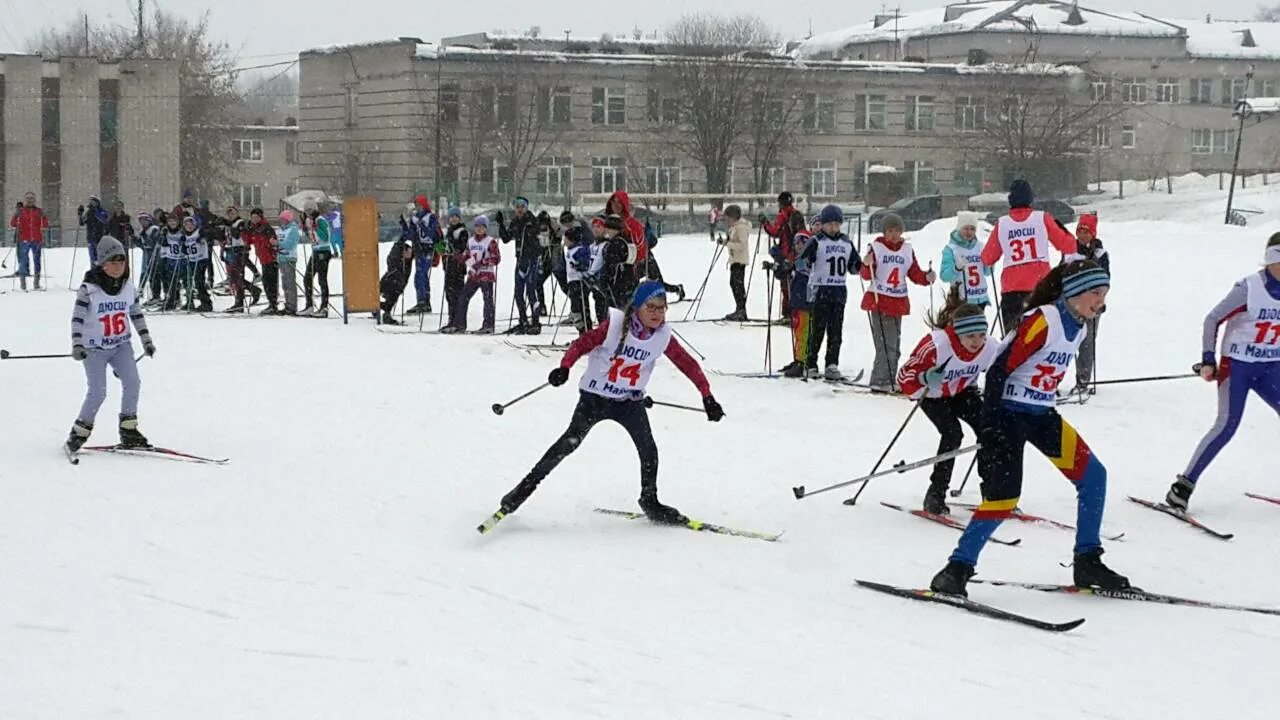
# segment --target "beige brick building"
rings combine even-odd
[[[625,189],[653,192],[706,192],[705,169],[675,144],[674,101],[663,72],[678,58],[656,42],[512,39],[482,34],[446,40],[440,47],[410,39],[305,52],[300,56],[300,186],[342,194],[371,194],[379,199],[384,215],[396,212],[418,191],[476,203],[506,202],[516,192],[559,206],[583,194]],[[968,67],[960,63],[897,63],[850,61],[800,61],[784,56],[763,56],[757,61],[794,91],[793,136],[772,167],[761,170],[762,188],[753,188],[753,167],[747,147],[733,154],[727,190],[732,193],[796,191],[818,199],[854,200],[862,196],[870,166],[893,165],[905,176],[905,192],[927,192],[958,183],[968,191],[981,190],[981,168],[967,167],[962,146],[979,131],[980,97],[996,76],[1011,87],[1068,95],[1088,92],[1074,69],[1040,65],[1018,68]],[[751,88],[722,88],[724,101],[750,112]]]
[[[30,190],[50,217],[55,242],[61,234],[70,238],[76,226],[76,208],[92,194],[101,196],[107,205],[119,198],[131,212],[158,206],[171,206],[179,196],[178,73],[176,63],[142,59],[103,64],[92,58],[49,58],[13,54],[0,57],[0,163],[0,195],[9,211]]]
[[[230,147],[229,155],[233,164],[229,174],[234,184],[233,195],[218,204],[223,207],[229,204],[236,204],[246,217],[252,207],[261,207],[269,217],[274,217],[280,208],[280,201],[300,189],[298,181],[298,127],[294,125],[267,126],[261,125],[238,125],[219,129],[220,134]]]

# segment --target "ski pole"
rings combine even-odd
[[[1144,377],[1097,381],[1092,383],[1094,386],[1103,385],[1126,384],[1194,378],[1199,377],[1198,371],[1194,373]]]
[[[0,269],[7,269],[7,261],[14,252],[15,247],[11,246],[9,250],[4,257],[3,261],[0,261]],[[15,242],[16,245],[16,239]]]
[[[505,409],[538,392],[550,386],[550,382],[546,382],[523,394],[506,403],[496,403],[491,406],[492,411],[499,416],[503,415]]]
[[[703,281],[683,319],[686,321],[690,319],[690,313],[696,321],[698,311],[711,275],[714,269],[716,262],[724,249],[725,245],[721,243],[717,242],[706,274]]]
[[[147,356],[144,350],[144,352],[135,358],[135,364],[139,362]],[[118,372],[113,368],[112,371],[114,377],[119,378]]]
[[[764,228],[763,223],[758,230],[754,248],[750,263],[748,267],[755,268],[760,246],[760,242]],[[745,289],[746,296],[749,300],[751,286],[754,275],[754,273],[750,273],[747,278],[747,285]]]
[[[873,467],[870,474],[874,476],[882,463],[894,446],[920,406],[920,401],[916,401],[913,405],[910,411],[884,451]],[[863,484],[854,496],[844,501],[844,505],[855,506],[858,499],[867,486],[867,484]]]
[[[643,401],[646,408],[650,408],[657,406],[667,407],[701,413],[706,411],[702,408],[665,402],[661,401],[657,401],[650,397],[646,396]]]
[[[77,226],[75,233],[73,244],[73,252],[68,283],[68,288],[76,287],[72,283],[74,278],[76,258],[80,237],[80,227]]]
[[[773,325],[772,312],[773,290],[773,283],[769,280],[767,288],[766,337],[764,356],[765,372],[772,376],[771,330]],[[766,261],[761,267],[768,275],[773,270],[774,266],[772,263]]]
[[[965,474],[959,489],[949,491],[949,495],[952,497],[959,497],[962,493],[968,481],[977,462],[977,458],[976,454]]]
[[[945,460],[951,459],[978,450],[981,446],[977,444],[969,446],[911,463],[899,462],[889,469],[851,480],[838,483],[811,491],[807,491],[804,485],[792,487],[793,494],[799,499],[860,483],[865,483],[874,478],[899,473],[904,473],[911,470],[934,465]]]
[[[686,346],[697,355],[702,360],[704,361],[708,358],[699,351],[681,334],[672,326],[672,331],[680,340]]]
[[[46,359],[65,358],[73,356],[69,353],[61,354],[46,354],[24,355],[16,355],[12,354],[7,350],[0,350],[0,360]]]

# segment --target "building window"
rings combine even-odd
[[[658,194],[675,194],[680,192],[680,184],[681,174],[678,162],[673,158],[664,158],[657,160],[655,165],[646,168],[646,174],[647,186],[650,192]]]
[[[569,125],[571,117],[571,88],[567,86],[538,87],[538,119],[541,124]]]
[[[1136,147],[1136,125],[1122,125],[1122,143],[1121,147],[1124,149],[1132,149]]]
[[[264,158],[263,155],[263,144],[261,140],[239,139],[232,140],[232,156],[234,160],[242,162],[262,162]]]
[[[1109,102],[1112,100],[1111,83],[1109,79],[1103,78],[1091,80],[1091,85],[1092,101],[1096,103]]]
[[[808,190],[809,194],[815,197],[835,197],[837,186],[837,169],[835,160],[820,160],[814,162],[809,169],[809,175]]]
[[[506,85],[499,88],[497,92],[497,103],[496,110],[498,123],[502,127],[511,127],[516,124],[517,112],[517,93],[515,85]]]
[[[492,187],[495,194],[500,197],[509,197],[514,191],[514,173],[508,162],[502,159],[493,159],[493,183]]]
[[[884,160],[870,160],[861,162],[861,171],[855,176],[855,194],[859,196],[865,196],[871,174],[870,169],[874,166],[879,166],[884,165]]]
[[[1204,155],[1211,154],[1226,154],[1231,152],[1234,140],[1234,131],[1206,129],[1192,129],[1192,154]]]
[[[496,99],[496,88],[491,85],[482,85],[475,90],[475,98],[476,122],[479,128],[492,128],[494,123]]]
[[[670,125],[679,124],[680,107],[676,98],[663,95],[659,89],[652,88],[647,91],[646,113],[648,122]]]
[[[249,208],[260,207],[262,204],[262,186],[258,184],[241,184],[237,186],[238,206],[242,208]]]
[[[774,167],[767,170],[766,178],[767,192],[772,195],[779,194],[786,189],[786,171],[785,167]]]
[[[1125,78],[1122,82],[1122,98],[1125,103],[1145,103],[1147,100],[1147,87],[1144,79],[1138,78]]]
[[[1212,87],[1213,81],[1210,79],[1190,79],[1190,85],[1189,102],[1193,104],[1212,104]]]
[[[835,130],[836,106],[834,100],[827,100],[815,93],[806,93],[803,99],[802,128],[808,132],[830,132]]]
[[[953,182],[956,186],[964,188],[968,191],[974,193],[984,192],[986,188],[986,168],[961,161],[953,172]]]
[[[1156,80],[1155,91],[1155,99],[1156,103],[1173,104],[1180,102],[1180,80],[1176,78],[1160,78]]]
[[[1255,86],[1255,90],[1250,94],[1256,97],[1276,97],[1276,89],[1277,85],[1276,80],[1270,79],[1256,81]]]
[[[285,144],[285,159],[287,164],[299,164],[298,144],[299,145],[298,141],[292,140],[287,140]]]
[[[570,157],[552,157],[545,158],[539,163],[537,179],[537,192],[542,195],[552,197],[566,197],[570,195],[572,190],[572,162]]]
[[[287,184],[286,183],[284,197],[288,198],[294,194],[298,191],[298,186],[296,182]]]
[[[594,87],[592,91],[592,101],[591,120],[593,124],[624,125],[626,121],[625,102],[625,89],[616,87]]]
[[[1093,141],[1094,148],[1109,148],[1111,144],[1110,133],[1110,126],[1105,124],[1098,124],[1094,126]]]
[[[857,94],[855,98],[855,130],[868,131],[880,131],[886,129],[886,96],[877,94],[873,95]]]
[[[60,144],[60,84],[57,78],[43,78],[42,83],[41,110],[41,142],[46,145],[55,145]]]
[[[448,126],[456,126],[460,121],[461,114],[460,110],[461,104],[459,86],[454,82],[440,85],[438,110],[441,122]]]
[[[625,174],[625,159],[614,157],[593,157],[591,162],[592,168],[592,193],[610,193],[626,189]]]
[[[359,115],[359,110],[358,95],[355,88],[348,86],[345,90],[345,123],[347,128],[353,128],[358,125]]]
[[[907,131],[932,132],[935,128],[934,114],[935,108],[933,96],[907,96],[907,104],[906,127]]]
[[[1244,99],[1246,79],[1242,78],[1227,78],[1222,80],[1222,104],[1234,106],[1239,100]]]
[[[959,132],[977,132],[985,129],[985,107],[981,99],[973,96],[960,96],[956,98],[955,129]]]
[[[906,161],[905,170],[911,180],[914,195],[934,194],[937,189],[935,178],[935,168],[932,162],[925,161]]]

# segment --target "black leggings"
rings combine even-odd
[[[842,339],[845,304],[841,302],[814,302],[811,311],[808,352],[806,363],[807,368],[817,368],[818,349],[822,346],[825,337],[826,343],[825,366],[838,365]]]
[[[516,488],[503,499],[504,512],[512,512],[531,495],[543,479],[568,456],[574,452],[592,428],[601,421],[612,420],[621,425],[630,436],[639,455],[642,493],[655,492],[658,467],[658,452],[643,401],[611,400],[588,392],[580,392],[580,398],[567,429],[534,466]]]
[[[308,307],[312,306],[313,296],[313,280],[318,280],[320,295],[319,307],[324,308],[329,304],[328,266],[333,254],[326,250],[315,250],[309,259],[305,269],[304,282],[306,303]]]
[[[971,427],[976,437],[980,427],[982,410],[982,398],[975,388],[969,387],[955,396],[947,398],[925,398],[920,401],[920,408],[940,432],[940,438],[937,454],[941,455],[959,449],[963,440],[963,432],[960,422],[962,420]],[[949,486],[955,462],[953,458],[936,464],[931,475],[931,484],[945,487]]]
[[[729,283],[735,304],[735,312],[741,312],[745,313],[746,307],[746,301],[745,276],[746,264],[734,263],[729,266],[730,274],[730,279]]]

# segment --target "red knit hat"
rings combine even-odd
[[[1097,231],[1098,216],[1095,214],[1083,214],[1079,216],[1077,224],[1077,229],[1082,228],[1088,229],[1090,233],[1096,237]]]
[[[430,206],[429,199],[424,195],[418,195],[415,197],[415,201],[418,207],[426,211],[430,211]]]

